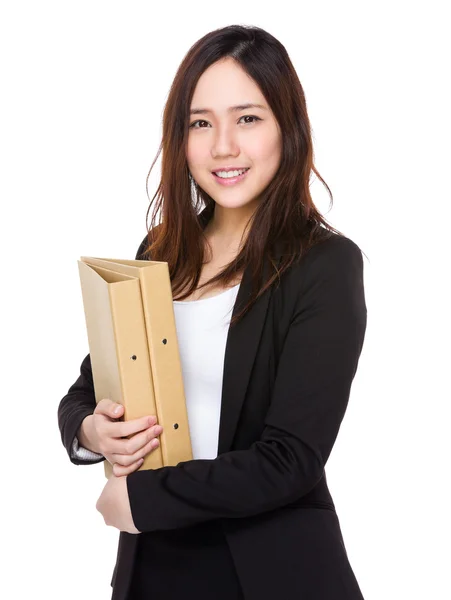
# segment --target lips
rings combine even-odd
[[[246,167],[225,167],[223,168],[219,168],[212,171],[212,173],[216,174],[216,173],[224,171],[225,172],[235,171],[235,170],[239,171],[243,170],[247,170],[250,168]]]
[[[212,172],[213,177],[218,184],[224,186],[232,186],[239,183],[245,179],[250,168],[246,168],[241,174],[237,176],[227,177],[222,177],[218,176],[215,172]]]

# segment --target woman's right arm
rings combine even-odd
[[[58,422],[62,440],[71,461],[75,464],[93,464],[105,460],[104,456],[90,449],[85,429],[89,422],[88,416],[93,415],[96,405],[93,383],[90,356],[89,353],[83,360],[80,367],[80,375],[59,403],[58,410]],[[88,444],[88,448],[83,447],[84,443]]]

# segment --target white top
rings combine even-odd
[[[192,301],[173,301],[173,305],[183,379],[192,449],[194,459],[211,459],[217,457],[225,349],[231,317],[240,284],[211,297]],[[71,456],[84,460],[94,460],[103,457],[80,446],[75,436]]]
[[[211,459],[217,457],[225,348],[233,308],[240,284],[209,298],[192,301],[173,301],[185,393],[186,402],[193,454],[193,458]]]

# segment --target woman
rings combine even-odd
[[[150,451],[160,432],[148,417],[121,424],[108,398],[95,405],[89,353],[82,363],[79,376],[59,405],[59,421],[63,442],[74,464],[111,461],[114,471],[96,505],[107,523],[120,530],[118,557],[112,583],[114,600],[195,598],[199,600],[268,600],[273,598],[312,600],[355,600],[363,598],[348,559],[324,469],[344,416],[365,335],[366,323],[362,253],[355,243],[327,224],[312,202],[308,181],[313,171],[327,187],[314,166],[311,133],[303,90],[284,47],[272,35],[256,27],[230,26],[209,33],[193,45],[179,67],[166,104],[163,121],[162,176],[150,230],[139,247],[136,258],[168,261],[194,459],[174,466],[139,472],[140,459]],[[161,209],[162,221],[156,225],[156,213]],[[132,434],[130,442],[119,438]]]

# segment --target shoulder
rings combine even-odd
[[[333,266],[336,267],[346,267],[349,263],[358,262],[363,262],[361,249],[352,239],[341,234],[336,234],[328,231],[328,235],[321,239],[305,253],[304,258],[300,262],[303,266],[315,269],[322,269]]]
[[[306,251],[299,259],[295,261],[287,273],[287,279],[300,291],[307,286],[322,280],[331,280],[338,281],[353,277],[362,278],[363,270],[363,259],[361,249],[352,239],[341,234],[325,231],[315,244]]]
[[[334,313],[338,310],[366,310],[365,303],[362,250],[354,241],[346,236],[333,233],[312,246],[303,256],[287,270],[282,278],[280,289],[276,292],[276,302],[279,309],[287,314],[295,315],[303,312],[307,309],[319,314],[331,307]]]
[[[297,308],[313,310],[312,314],[322,315],[324,319],[337,320],[342,321],[343,326],[352,322],[354,328],[359,321],[365,328],[366,318],[366,306],[364,284],[363,257],[360,247],[351,239],[343,235],[334,234],[333,236],[315,246],[306,254],[303,272],[298,281]]]

